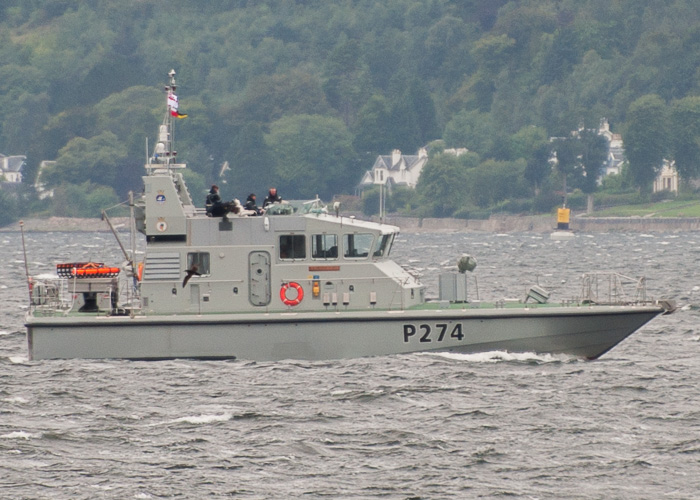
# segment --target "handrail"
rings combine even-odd
[[[622,304],[647,302],[646,285],[646,277],[632,278],[616,272],[591,272],[585,273],[582,277],[581,300],[585,302],[600,304]],[[628,299],[624,287],[624,283],[635,283],[635,288],[633,298]],[[607,301],[605,296],[607,290]],[[601,288],[607,289],[601,291]]]
[[[349,277],[330,279],[324,281],[330,281],[342,283],[349,281],[363,281],[386,280],[391,280],[395,281],[400,284],[401,283],[400,278],[389,276],[379,276],[375,277]],[[295,277],[293,278],[284,278],[280,279],[280,283],[286,283],[292,281],[304,281],[309,282],[316,281],[312,278],[301,278]]]

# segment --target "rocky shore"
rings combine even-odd
[[[488,219],[481,220],[439,218],[424,218],[389,216],[383,222],[400,227],[402,232],[407,233],[472,232],[493,232],[497,233],[524,232],[549,233],[554,229],[555,221],[553,216],[543,215],[529,216],[507,215],[494,215]],[[575,217],[571,223],[572,231],[586,233],[611,232],[683,232],[700,230],[700,218],[611,217],[607,218],[585,217]],[[48,218],[30,218],[23,221],[25,232],[106,232],[110,230],[107,222],[97,218],[81,218],[52,217]],[[128,230],[128,217],[119,217],[110,219],[118,231]],[[0,232],[20,232],[20,226],[18,222],[0,228]]]

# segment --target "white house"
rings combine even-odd
[[[391,186],[405,186],[411,188],[415,188],[423,168],[428,160],[428,154],[426,148],[419,148],[417,155],[402,155],[400,150],[396,149],[389,155],[381,155],[377,157],[371,170],[367,171],[364,175],[360,183],[360,188],[363,189],[372,185],[385,185],[391,188]]]
[[[18,184],[22,182],[22,170],[25,165],[26,156],[19,155],[11,156],[7,156],[0,154],[0,181],[7,183]]]
[[[661,171],[660,171],[653,184],[653,192],[669,191],[671,192],[678,193],[679,185],[679,178],[678,173],[675,167],[675,162],[670,162],[664,159]]]
[[[599,134],[605,136],[609,143],[609,150],[603,175],[619,174],[621,167],[625,160],[624,153],[624,147],[621,134],[612,133],[607,119],[602,118],[598,132]],[[679,177],[676,169],[674,163],[664,159],[661,170],[653,183],[653,192],[668,191],[678,193],[679,183]]]
[[[605,117],[601,121],[598,134],[603,136],[608,140],[609,148],[607,158],[605,163],[603,176],[613,174],[619,174],[621,167],[625,160],[623,143],[621,134],[611,132],[610,129],[609,123]]]

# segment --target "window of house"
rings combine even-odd
[[[372,234],[368,233],[360,233],[356,234],[345,234],[343,237],[344,257],[349,258],[364,258],[368,257],[374,238]]]
[[[373,257],[384,257],[388,256],[392,245],[395,234],[391,233],[392,234],[387,234],[383,235],[379,241],[377,249],[373,254]]]
[[[281,235],[279,241],[279,255],[280,259],[306,259],[305,235]]]
[[[312,258],[317,259],[338,259],[338,237],[334,234],[316,234],[312,236]]]
[[[203,275],[210,275],[210,254],[207,252],[192,252],[187,254],[187,265],[186,269],[190,270],[195,266],[197,267],[196,271]]]

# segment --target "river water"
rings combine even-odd
[[[401,234],[391,256],[423,273],[423,282],[435,286],[437,271],[452,266],[465,251],[477,257],[478,291],[482,299],[522,296],[534,282],[551,291],[553,300],[577,295],[580,275],[589,270],[615,270],[632,277],[646,275],[649,296],[675,298],[680,308],[675,314],[657,318],[597,361],[589,362],[567,357],[497,352],[476,355],[420,354],[322,362],[170,361],[152,362],[72,360],[28,362],[23,324],[27,293],[20,233],[2,233],[0,247],[6,265],[0,267],[0,498],[19,499],[383,498],[399,499],[492,498],[698,499],[700,488],[700,275],[700,233],[579,235],[572,241],[560,244],[538,234]],[[50,273],[57,262],[93,260],[122,262],[110,234],[64,233],[30,233],[26,235],[31,274]]]

